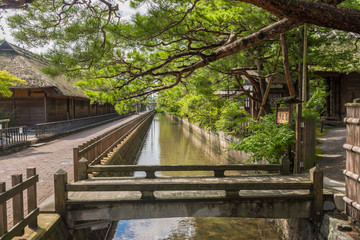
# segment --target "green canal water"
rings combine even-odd
[[[213,217],[209,218],[175,218],[135,220],[119,221],[113,240],[176,240],[191,239],[206,240],[210,239],[217,240],[250,240],[254,239],[261,240],[279,239],[275,232],[267,224],[265,219],[227,218],[222,218]],[[210,149],[208,145],[202,142],[199,138],[185,130],[179,125],[163,115],[157,114],[154,118],[148,132],[141,152],[138,159],[138,165],[182,164],[186,165],[197,164],[225,164],[233,162],[217,152]],[[175,174],[171,172],[159,173],[167,176]],[[207,174],[203,172],[192,173],[199,175]],[[190,173],[181,173],[182,177]],[[136,173],[140,177],[143,173]]]

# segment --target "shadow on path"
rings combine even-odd
[[[317,156],[317,161],[320,165],[320,169],[324,172],[324,176],[339,182],[344,182],[345,180],[343,175],[343,171],[346,166],[346,152],[342,145],[346,142],[346,128],[336,128],[332,129],[328,129],[326,135],[319,137],[320,143],[317,147],[321,149],[322,153]]]

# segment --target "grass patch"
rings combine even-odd
[[[316,156],[320,156],[324,154],[324,151],[320,148],[316,148],[315,152]]]
[[[323,136],[327,134],[327,129],[323,128],[323,132],[321,132],[321,127],[317,126],[316,129],[316,136],[319,137]]]

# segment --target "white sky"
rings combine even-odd
[[[6,40],[21,47],[22,47],[11,35],[11,30],[8,26],[6,22],[6,18],[10,16],[12,14],[14,14],[22,10],[17,10],[11,9],[13,10],[0,10],[0,40]],[[119,10],[121,14],[123,20],[130,20],[132,15],[139,12],[142,14],[146,14],[146,5],[144,5],[137,9],[134,9],[129,6],[129,1],[125,0],[126,1],[115,0],[119,5]],[[33,49],[30,50],[38,52],[37,51]]]
[[[6,23],[6,19],[11,13],[15,13],[19,10],[0,10],[0,27],[1,25],[0,34],[0,39],[2,40],[6,40],[14,43],[15,41],[11,35],[10,29]]]

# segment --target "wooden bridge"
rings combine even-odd
[[[67,173],[59,169],[55,176],[55,207],[57,212],[64,215],[70,229],[77,229],[94,227],[107,221],[131,219],[182,217],[240,217],[263,218],[310,218],[317,221],[322,214],[323,196],[323,174],[315,168],[311,169],[309,178],[298,175],[265,174],[249,175],[244,175],[244,171],[259,172],[272,172],[277,171],[281,173],[284,168],[283,165],[176,165],[166,166],[158,165],[154,166],[94,165],[88,165],[86,158],[79,161],[79,181],[72,183],[67,183]],[[198,177],[175,177],[157,176],[156,172],[179,172],[183,173],[189,171],[205,171],[206,176]],[[108,174],[129,175],[127,173],[141,171],[146,173],[146,177],[101,177],[101,175]]]

